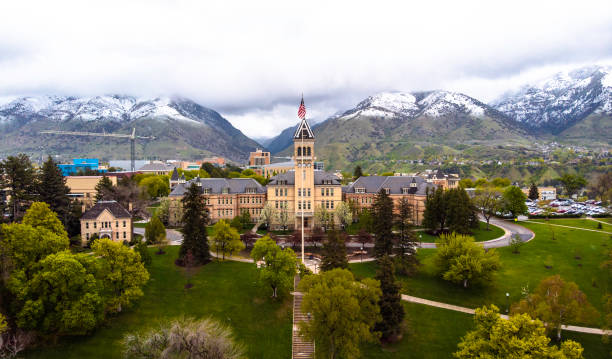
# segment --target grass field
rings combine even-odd
[[[486,241],[498,238],[505,234],[502,228],[489,224],[489,230],[486,230],[486,222],[479,222],[479,228],[473,230],[473,235],[476,241],[479,242]],[[424,231],[417,231],[417,238],[420,234],[420,237],[421,242],[428,242],[432,243],[440,240],[439,236],[434,236],[429,234]]]
[[[473,308],[492,303],[505,310],[507,304],[506,293],[510,293],[510,302],[518,301],[521,297],[521,292],[524,287],[535,288],[542,278],[559,273],[565,280],[574,281],[587,296],[589,300],[598,310],[602,310],[602,297],[609,287],[609,272],[600,267],[601,263],[607,259],[612,246],[608,234],[558,227],[554,227],[556,240],[552,240],[548,226],[538,224],[524,223],[525,227],[529,228],[536,233],[536,237],[521,247],[519,254],[513,254],[510,248],[497,248],[501,261],[501,268],[490,286],[484,286],[465,289],[436,277],[432,261],[435,249],[421,249],[417,252],[422,265],[418,274],[410,278],[401,278],[403,293],[430,299]],[[358,277],[373,276],[375,272],[375,264],[371,262],[351,264],[351,268]],[[551,269],[546,269],[545,264],[553,264]]]
[[[590,219],[582,218],[566,218],[561,219],[550,219],[548,222],[544,219],[532,219],[529,221],[555,224],[560,225],[569,226],[602,231],[611,232],[612,234],[612,224],[601,223],[606,222],[606,219],[598,219],[600,222],[595,221]],[[602,229],[597,229],[599,222],[602,226]]]
[[[291,298],[287,297],[281,302],[271,301],[268,288],[262,288],[257,283],[257,271],[254,265],[237,262],[213,262],[201,268],[192,278],[193,288],[185,291],[186,278],[182,269],[175,267],[173,263],[179,247],[173,246],[167,248],[167,253],[161,256],[153,255],[154,261],[150,269],[151,279],[145,289],[145,296],[134,307],[109,320],[107,325],[97,330],[92,336],[62,339],[57,346],[43,348],[27,353],[26,358],[64,359],[79,358],[121,358],[121,340],[126,333],[146,329],[164,321],[184,315],[197,318],[212,317],[232,327],[238,341],[247,346],[247,358],[278,358],[286,359],[291,351],[291,323],[292,319]]]
[[[420,358],[427,359],[450,358],[457,349],[457,345],[465,334],[473,328],[473,315],[417,304],[404,302],[406,317],[406,324],[404,337],[399,342],[383,346],[372,344],[365,345],[362,349],[362,357],[370,359],[389,359]],[[581,343],[585,350],[584,357],[588,359],[609,357],[612,346],[603,344],[600,336],[564,331],[562,335],[562,340],[571,339]]]

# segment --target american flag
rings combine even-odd
[[[306,109],[304,103],[303,96],[298,110],[298,116],[300,119],[304,119],[306,115]]]

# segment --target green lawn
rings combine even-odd
[[[60,340],[58,345],[29,352],[26,358],[59,358],[63,359],[78,358],[121,358],[121,339],[125,334],[154,326],[162,321],[182,316],[205,317],[212,317],[232,327],[238,341],[247,346],[247,358],[287,358],[291,350],[291,342],[292,300],[289,296],[280,302],[271,301],[269,289],[260,287],[257,283],[257,271],[254,265],[240,262],[213,262],[201,268],[192,280],[194,287],[188,290],[184,289],[186,278],[183,270],[175,267],[173,263],[178,251],[178,246],[167,247],[167,255],[153,255],[154,261],[150,269],[151,279],[145,289],[145,297],[138,302],[135,307],[109,320],[108,324],[98,330],[90,336]]]
[[[509,248],[497,249],[501,259],[501,267],[492,285],[465,289],[440,279],[435,275],[432,260],[435,249],[420,249],[417,254],[423,266],[413,278],[401,278],[403,293],[430,299],[473,308],[492,303],[503,309],[507,307],[506,293],[510,293],[510,302],[518,301],[521,297],[521,289],[528,286],[532,291],[544,277],[559,273],[565,280],[574,281],[587,296],[592,304],[601,312],[602,306],[602,297],[609,287],[609,272],[601,268],[601,263],[606,260],[612,245],[608,234],[557,227],[554,227],[556,240],[552,240],[548,226],[524,222],[524,226],[536,232],[536,237],[521,247],[520,254],[513,254]],[[358,277],[373,276],[375,272],[375,264],[371,262],[351,264],[351,268]],[[547,270],[544,264],[548,261],[552,262],[553,267]]]
[[[479,242],[486,241],[498,238],[504,235],[505,232],[502,228],[489,224],[489,230],[486,229],[486,222],[479,222],[479,228],[473,230],[473,235],[476,241]],[[417,237],[420,235],[421,242],[435,242],[439,241],[439,236],[434,236],[429,234],[424,231],[417,231]]]
[[[148,223],[133,223],[133,226],[136,228],[145,228],[147,224]]]
[[[531,219],[530,221],[546,223],[576,227],[595,230],[600,230],[610,232],[612,232],[612,224],[601,223],[606,221],[599,219],[601,222],[596,221],[584,218],[562,218],[560,219],[550,219],[548,222],[544,219]],[[599,222],[602,226],[602,229],[597,229]]]

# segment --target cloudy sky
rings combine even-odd
[[[258,137],[272,136],[295,122],[300,96],[304,92],[309,117],[316,121],[351,107],[370,94],[386,90],[405,91],[440,89],[457,90],[487,102],[511,88],[566,68],[594,63],[609,63],[612,58],[612,5],[611,1],[510,1],[377,1],[165,1],[157,0],[135,1],[20,1],[0,2],[0,98],[37,94],[88,95],[119,93],[141,96],[176,95],[187,97],[220,112],[247,135]]]

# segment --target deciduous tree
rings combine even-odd
[[[375,324],[381,321],[380,310],[378,304],[381,297],[380,283],[372,278],[365,278],[361,282],[355,281],[352,273],[345,269],[334,269],[317,275],[309,275],[302,279],[299,285],[299,290],[305,293],[302,302],[302,312],[311,313],[311,320],[299,322],[301,333],[308,338],[314,340],[324,356],[331,358],[355,358],[360,356],[360,346],[363,342],[374,341],[379,338],[379,333],[372,330]]]
[[[474,238],[469,236],[452,233],[442,236],[442,240],[437,249],[434,259],[439,275],[446,280],[455,283],[461,283],[465,289],[471,284],[476,283],[485,283],[491,280],[494,273],[500,266],[499,256],[493,248],[485,252],[483,246],[474,242]]]
[[[581,189],[587,185],[587,181],[584,177],[577,175],[566,173],[558,179],[562,184],[565,190],[565,193],[570,197],[575,194]]]
[[[489,358],[522,358],[545,359],[581,359],[583,350],[579,343],[569,340],[561,343],[560,347],[553,345],[549,345],[550,339],[546,336],[544,324],[539,320],[534,320],[527,314],[512,315],[507,321],[501,318],[497,307],[491,306],[476,309],[474,320],[475,324],[475,329],[469,332],[462,339],[458,346],[458,351],[453,354],[455,358],[464,359]]]
[[[321,265],[321,270],[326,271],[336,268],[348,268],[348,264],[344,234],[345,233],[339,233],[336,229],[332,228],[327,233],[327,239],[323,242]]]
[[[271,224],[275,222],[277,219],[278,214],[276,209],[275,209],[273,204],[271,201],[267,201],[263,208],[262,208],[260,216],[260,221],[264,223],[265,223],[266,227],[267,230],[271,230]]]
[[[479,210],[481,214],[485,219],[487,225],[486,230],[490,230],[489,223],[491,218],[494,214],[502,209],[503,203],[501,192],[498,188],[487,186],[478,188],[473,199],[475,205]]]
[[[526,298],[513,305],[511,309],[512,313],[525,313],[544,322],[546,328],[549,333],[556,332],[557,339],[561,340],[561,325],[571,323],[579,323],[590,324],[597,316],[597,312],[588,301],[585,295],[574,282],[566,282],[558,275],[553,275],[542,280],[534,292],[527,295]]]
[[[346,202],[342,201],[336,205],[334,212],[335,217],[339,222],[341,224],[342,228],[346,228],[348,225],[352,223],[352,212],[349,206]]]
[[[287,291],[293,284],[293,279],[296,273],[296,266],[297,260],[295,254],[292,249],[288,248],[282,249],[267,235],[257,240],[251,252],[251,256],[256,262],[260,261],[264,261],[260,274],[260,279],[272,288],[272,297],[277,298],[280,291]]]
[[[236,253],[245,248],[244,244],[240,241],[240,235],[236,229],[231,227],[225,220],[219,220],[213,227],[213,232],[211,240],[212,250],[216,251],[218,257],[220,251],[222,254],[222,258],[224,261],[226,253],[230,256],[234,253]]]
[[[513,186],[509,186],[503,193],[503,207],[506,212],[510,212],[514,218],[526,214],[528,210],[525,202],[526,200],[526,196],[519,187]]]

